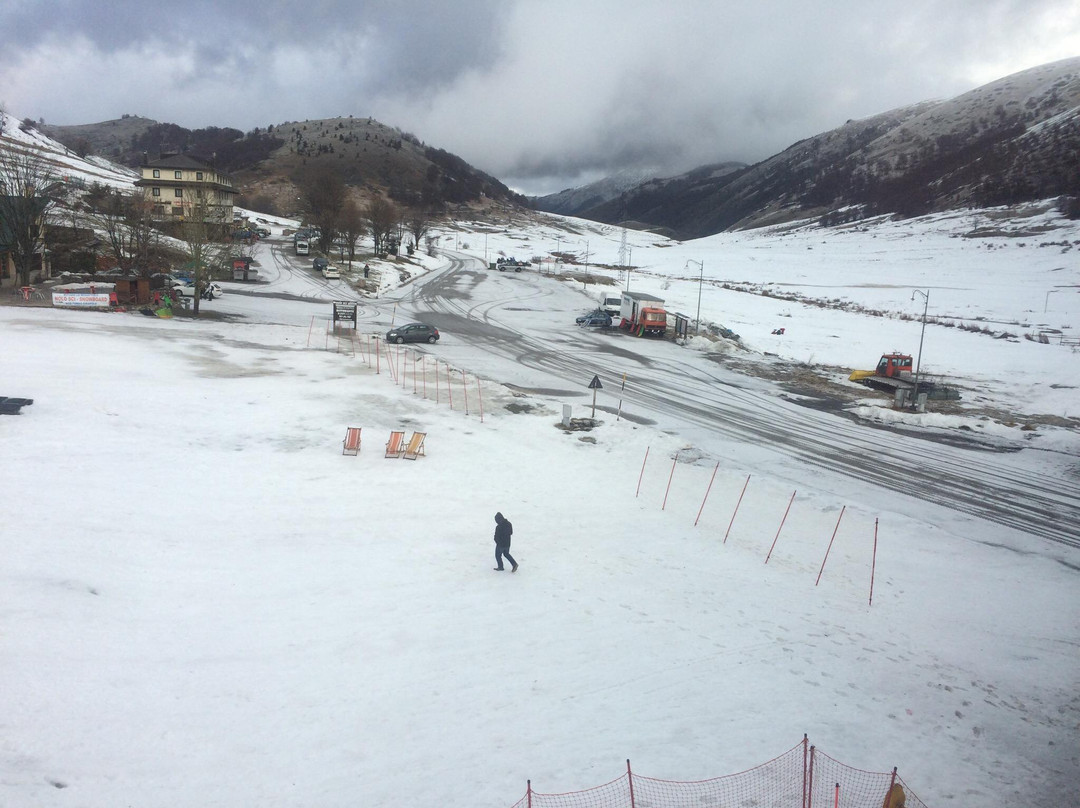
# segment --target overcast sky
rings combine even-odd
[[[855,119],[918,101],[951,96],[1028,67],[1080,54],[1080,3],[1075,0],[752,0],[456,0],[451,4],[422,0],[265,0],[259,3],[201,0],[170,4],[132,0],[10,0],[0,4],[0,101],[12,114],[58,124],[92,123],[132,113],[189,127],[230,126],[245,130],[287,120],[368,115],[452,152],[525,193],[548,193],[626,168],[644,167],[674,170],[722,160],[759,161],[798,140]]]

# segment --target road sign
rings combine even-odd
[[[602,385],[598,376],[599,375],[595,375],[591,381],[588,386],[588,389],[602,389]]]
[[[356,302],[350,301],[333,301],[333,323],[335,327],[339,321],[343,322],[347,321],[351,321],[355,329],[357,322],[357,306]]]

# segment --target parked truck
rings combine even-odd
[[[621,302],[619,315],[621,328],[637,336],[656,336],[663,337],[667,328],[667,318],[663,300],[647,293],[624,291],[621,296]]]
[[[621,314],[621,308],[622,302],[621,293],[616,290],[608,290],[600,293],[598,300],[598,308],[613,318],[618,318]]]

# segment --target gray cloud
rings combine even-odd
[[[933,97],[946,97],[1026,67],[1080,54],[1080,8],[1071,0],[851,0],[743,2],[627,0],[462,0],[454,4],[431,4],[423,0],[319,1],[303,4],[279,0],[247,5],[195,0],[180,7],[121,0],[16,2],[0,8],[0,30],[7,32],[0,54],[0,97],[14,114],[60,123],[92,122],[131,113],[190,126],[220,125],[246,129],[292,119],[368,114],[452,152],[525,190],[552,189],[626,168],[646,166],[673,171],[727,159],[752,162],[842,122]]]

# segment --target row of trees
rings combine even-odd
[[[414,246],[418,247],[430,227],[432,215],[428,210],[418,207],[404,211],[393,202],[379,195],[362,205],[349,193],[349,189],[340,175],[327,165],[311,167],[299,180],[299,185],[310,213],[311,223],[318,227],[320,232],[319,246],[323,252],[328,252],[335,241],[341,236],[347,245],[349,262],[355,259],[355,243],[370,230],[376,255],[388,251],[392,242],[401,243],[405,232],[412,236]]]

